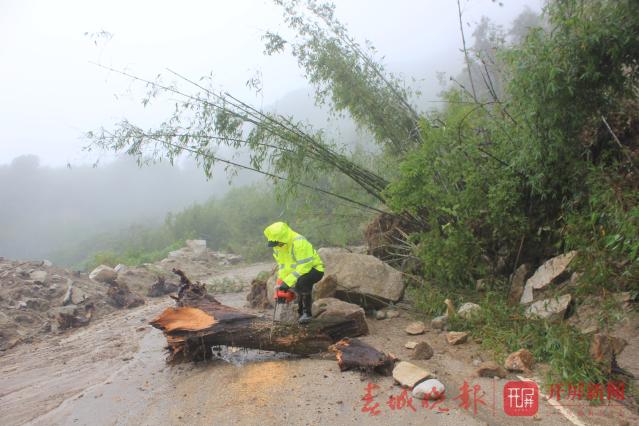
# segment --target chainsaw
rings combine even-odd
[[[271,338],[274,326],[277,309],[280,304],[284,305],[290,303],[295,300],[296,296],[294,292],[289,290],[280,290],[280,285],[284,282],[280,279],[277,279],[274,296],[274,308],[270,336]]]

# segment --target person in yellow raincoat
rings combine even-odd
[[[307,239],[293,230],[285,222],[275,222],[264,229],[264,234],[268,241],[268,246],[273,248],[273,255],[278,265],[278,289],[285,291],[293,290],[298,296],[299,323],[306,323],[311,320],[312,288],[315,283],[322,279],[324,272],[324,268],[321,258]]]

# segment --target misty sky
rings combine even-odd
[[[169,67],[193,79],[212,71],[217,85],[256,104],[269,105],[288,93],[306,85],[293,57],[279,55],[266,58],[260,36],[267,30],[285,31],[281,11],[268,0],[199,1],[125,0],[94,1],[0,0],[0,165],[22,154],[37,154],[45,165],[81,164],[95,161],[95,154],[81,152],[83,133],[103,125],[108,127],[123,117],[130,117],[148,126],[160,118],[155,110],[143,111],[139,103],[139,92],[129,92],[130,81],[88,63],[93,61],[151,78]],[[391,69],[420,69],[418,78],[432,79],[435,86],[435,71],[458,72],[462,65],[461,47],[456,0],[337,0],[337,14],[358,40],[370,39]],[[541,9],[542,0],[502,0],[503,6],[490,0],[462,0],[465,22],[470,22],[467,35],[472,32],[472,26],[483,14],[508,28],[510,21],[527,6],[534,10]],[[261,98],[255,98],[244,85],[257,71],[262,73],[264,88]],[[114,35],[110,40],[90,36],[104,30]]]

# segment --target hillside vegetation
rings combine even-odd
[[[218,161],[265,174],[276,185],[278,197],[259,187],[241,190],[222,200],[195,207],[166,220],[164,245],[188,236],[207,237],[238,252],[261,244],[261,228],[270,221],[285,218],[318,243],[351,243],[357,240],[358,225],[381,211],[401,219],[403,239],[388,244],[413,278],[410,296],[424,314],[442,314],[446,297],[456,302],[475,300],[484,307],[481,317],[455,324],[468,330],[499,354],[527,346],[564,381],[602,382],[607,374],[589,359],[587,337],[565,323],[553,324],[524,318],[519,306],[506,303],[510,274],[522,263],[537,265],[557,254],[578,250],[577,265],[582,274],[574,291],[581,300],[593,296],[606,298],[609,293],[639,290],[639,28],[639,10],[633,0],[550,0],[542,17],[522,16],[508,34],[484,20],[475,32],[472,46],[463,46],[467,66],[443,93],[444,108],[422,112],[413,105],[416,95],[403,80],[385,70],[371,47],[358,44],[335,17],[332,6],[309,1],[302,12],[297,2],[275,1],[283,7],[285,21],[297,36],[287,40],[274,32],[264,35],[269,54],[291,53],[317,91],[317,102],[331,106],[335,114],[348,113],[379,147],[376,154],[354,153],[294,119],[260,111],[206,84],[183,79],[189,89],[162,86],[160,82],[146,82],[157,91],[165,90],[184,97],[174,114],[155,129],[144,130],[125,120],[115,130],[92,132],[93,147],[127,152],[144,162],[191,153],[207,174]],[[241,165],[215,155],[216,146],[229,146],[248,154],[248,162]],[[618,315],[603,315],[602,324],[607,328]],[[354,215],[344,202],[370,213]],[[485,280],[485,292],[475,291],[477,279]],[[294,206],[288,215],[279,213],[283,206]],[[157,95],[152,89],[146,103]]]

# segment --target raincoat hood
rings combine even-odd
[[[275,222],[264,229],[264,234],[268,241],[274,241],[281,242],[287,244],[293,239],[294,233],[291,229],[286,223],[282,222]]]

